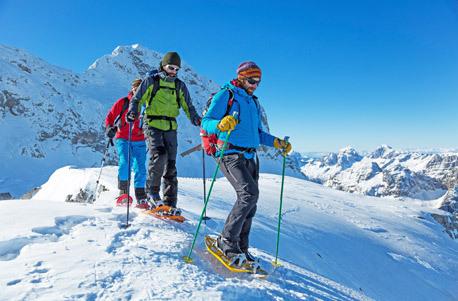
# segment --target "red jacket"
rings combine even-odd
[[[111,108],[106,117],[105,122],[106,127],[115,125],[119,127],[118,128],[115,138],[128,139],[129,126],[126,121],[126,117],[128,109],[124,111],[117,125],[114,124],[115,120],[119,115],[122,111],[125,102],[124,98],[120,98],[122,99],[117,100]],[[140,141],[145,140],[143,130],[139,126],[139,118],[137,117],[133,124],[131,141]],[[130,91],[127,97],[129,100],[132,98],[132,94]]]

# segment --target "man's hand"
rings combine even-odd
[[[291,143],[285,140],[283,140],[279,138],[275,138],[274,143],[274,147],[277,149],[281,150],[284,155],[286,155],[291,152],[292,148],[292,147]]]
[[[138,114],[138,112],[134,111],[128,111],[128,113],[126,115],[126,121],[130,123],[134,122]]]
[[[234,130],[237,124],[237,121],[235,117],[231,115],[228,115],[223,118],[217,126],[217,127],[220,131],[225,132]]]
[[[106,129],[106,135],[109,139],[113,139],[115,136],[117,131],[117,127],[113,126],[108,126]]]

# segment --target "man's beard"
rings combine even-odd
[[[253,88],[245,87],[246,92],[250,95],[252,95],[254,93],[255,89]]]

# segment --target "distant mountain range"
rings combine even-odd
[[[384,144],[372,152],[362,156],[354,149],[348,146],[337,153],[331,153],[320,158],[309,158],[301,160],[302,165],[301,170],[307,179],[335,189],[372,196],[420,199],[426,201],[436,201],[438,207],[452,214],[452,216],[443,219],[452,218],[451,223],[456,226],[445,226],[452,229],[451,234],[458,237],[458,230],[455,235],[454,229],[458,229],[457,191],[458,177],[458,152],[422,152],[398,151]]]

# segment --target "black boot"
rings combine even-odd
[[[135,196],[137,201],[147,199],[147,196],[144,188],[135,188]]]
[[[164,201],[164,205],[171,206],[169,207],[176,208],[177,202],[177,200],[165,199]]]
[[[217,239],[217,247],[223,252],[226,257],[231,258],[235,256],[238,256],[243,253],[239,247],[237,242],[233,242],[226,239],[221,236],[220,235]]]
[[[244,250],[241,251],[245,254],[246,257],[246,260],[251,263],[252,262],[258,262],[259,260],[252,254],[248,251],[248,249]]]
[[[128,181],[120,180],[118,178],[118,188],[120,191],[120,195],[125,194],[129,193],[128,192],[129,186]]]

